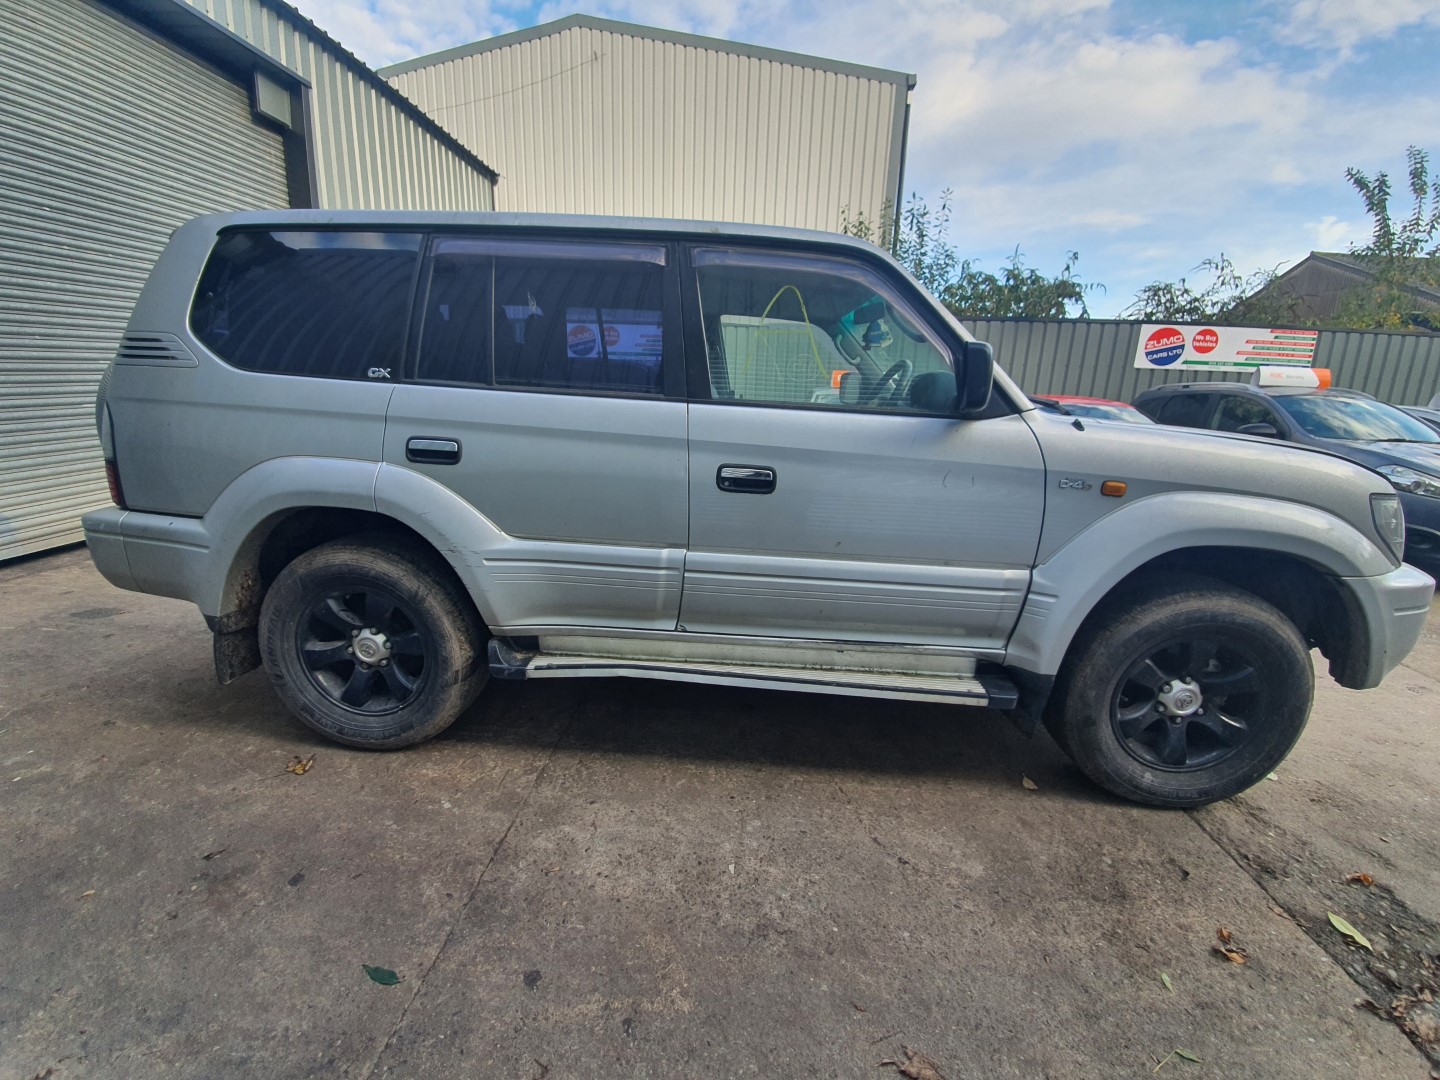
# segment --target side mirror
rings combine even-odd
[[[992,391],[994,378],[994,364],[992,347],[987,343],[970,341],[965,343],[956,373],[957,389],[956,414],[962,418],[974,417],[983,412],[988,405]]]
[[[1237,429],[1238,433],[1269,438],[1281,438],[1280,433],[1273,424],[1265,422],[1242,425]]]

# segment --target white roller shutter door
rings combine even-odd
[[[109,502],[94,427],[93,396],[147,274],[172,230],[192,215],[219,210],[288,206],[284,157],[279,135],[254,123],[245,88],[88,0],[0,0],[0,560],[79,540],[79,515]]]

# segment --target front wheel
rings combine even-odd
[[[1302,732],[1313,701],[1313,670],[1303,637],[1281,611],[1254,595],[1218,583],[1214,586],[1148,590],[1099,614],[1077,639],[1059,676],[1046,724],[1087,776],[1105,789],[1134,801],[1166,807],[1194,807],[1236,795],[1267,775],[1285,757]]]
[[[264,597],[259,634],[264,665],[279,696],[304,724],[340,744],[380,749],[399,748],[428,739],[448,727],[474,699],[489,677],[484,660],[485,629],[467,596],[449,574],[421,549],[383,536],[333,541],[300,555],[282,571]]]

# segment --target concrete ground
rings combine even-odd
[[[1028,741],[998,715],[939,707],[623,680],[492,685],[472,711],[434,743],[390,755],[349,750],[316,739],[286,715],[259,672],[221,689],[210,674],[210,638],[192,607],[109,588],[78,549],[0,569],[0,1079],[99,1077],[457,1077],[538,1078],[887,1077],[909,1046],[950,1079],[1163,1077],[1425,1078],[1440,1059],[1440,1027],[1423,991],[1440,950],[1440,617],[1414,656],[1378,690],[1358,695],[1323,680],[1309,732],[1273,780],[1230,802],[1187,815],[1125,805],[1091,788],[1044,735]],[[1376,952],[1351,947],[1327,922],[1331,911],[1353,922]],[[1214,951],[1222,926],[1249,958],[1237,965]],[[398,985],[373,982],[362,965],[394,970]],[[289,773],[287,762],[315,755],[309,772]]]

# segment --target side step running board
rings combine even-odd
[[[489,666],[493,677],[513,680],[572,677],[636,677],[709,684],[946,703],[1006,710],[1016,707],[1017,687],[1004,675],[981,672],[974,675],[913,675],[884,672],[742,665],[688,660],[657,660],[548,654],[518,648],[506,640],[491,638],[488,648]]]

